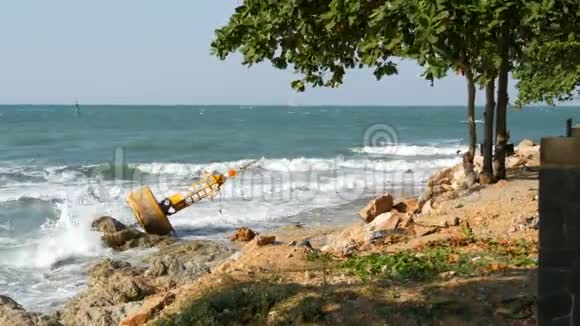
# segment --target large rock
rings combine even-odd
[[[54,318],[37,313],[29,313],[19,304],[8,296],[0,295],[0,325],[21,326],[59,326],[63,325]]]
[[[516,161],[508,162],[508,167],[529,166],[540,166],[540,146],[535,144],[530,139],[525,139],[518,145],[515,157],[517,157]]]
[[[399,201],[394,205],[394,209],[401,213],[414,213],[418,208],[418,203],[417,199],[413,198],[408,198]]]
[[[122,251],[134,248],[148,248],[156,246],[166,246],[175,242],[174,238],[166,236],[162,236],[144,233],[136,229],[128,227],[114,218],[107,216],[99,218],[92,223],[92,227],[94,230],[103,233],[101,238],[107,246],[115,250]]]
[[[93,221],[91,225],[92,229],[99,232],[104,233],[113,233],[121,231],[127,229],[127,226],[112,217],[108,216],[103,216]]]
[[[376,217],[383,213],[390,211],[393,207],[393,196],[387,193],[370,201],[367,206],[359,211],[359,215],[365,223],[369,223],[373,221]]]
[[[399,224],[402,219],[402,215],[395,211],[384,213],[378,216],[370,223],[367,226],[368,229],[374,231],[389,230],[393,230],[397,228]]]
[[[157,306],[153,304],[154,298],[148,299],[149,296],[164,293],[175,287],[191,282],[209,272],[211,268],[231,255],[232,250],[211,241],[196,241],[179,241],[173,244],[162,247],[158,251],[131,264],[127,262],[111,260],[109,259],[95,265],[89,271],[88,288],[62,308],[60,315],[65,324],[82,326],[87,325],[117,325],[131,315],[136,320],[141,321],[152,317],[156,312]],[[139,310],[145,301],[147,305],[143,310]],[[147,310],[149,313],[138,313]],[[169,302],[164,300],[160,304]]]

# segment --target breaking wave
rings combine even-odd
[[[350,150],[355,153],[372,155],[389,156],[412,157],[424,157],[422,158],[433,156],[458,156],[458,152],[462,152],[466,149],[465,146],[460,145],[443,147],[433,146],[409,145],[395,145],[391,146],[369,146],[357,147]]]

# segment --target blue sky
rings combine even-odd
[[[81,103],[108,104],[205,104],[380,105],[464,105],[466,99],[464,79],[455,76],[436,82],[435,87],[420,78],[421,69],[413,62],[401,62],[399,75],[377,82],[368,70],[354,71],[347,74],[345,84],[340,89],[309,89],[306,93],[298,94],[290,89],[289,84],[294,77],[291,71],[279,71],[265,63],[249,68],[242,66],[236,55],[223,62],[208,53],[214,29],[226,23],[238,1],[192,0],[153,1],[149,0],[101,0],[97,1],[75,0],[20,0],[16,1],[0,0],[0,103],[55,104],[69,104],[78,99]],[[480,92],[477,102],[482,105],[484,98]],[[510,92],[513,98],[515,94],[513,83]]]

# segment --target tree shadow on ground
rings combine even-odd
[[[506,172],[508,180],[538,180],[539,178],[539,171],[540,171],[539,167],[518,167],[516,168],[509,168]]]
[[[535,298],[536,270],[513,269],[494,273],[484,277],[462,278],[446,281],[420,282],[396,282],[384,280],[369,280],[356,282],[315,285],[305,285],[296,283],[267,280],[237,282],[233,281],[191,301],[180,315],[158,321],[157,325],[334,325],[524,325],[532,321]]]

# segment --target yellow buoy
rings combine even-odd
[[[145,186],[129,194],[128,199],[127,198],[129,205],[133,211],[135,216],[142,227],[147,233],[161,235],[166,235],[173,231],[173,228],[166,215],[159,205],[155,197],[148,186]]]

